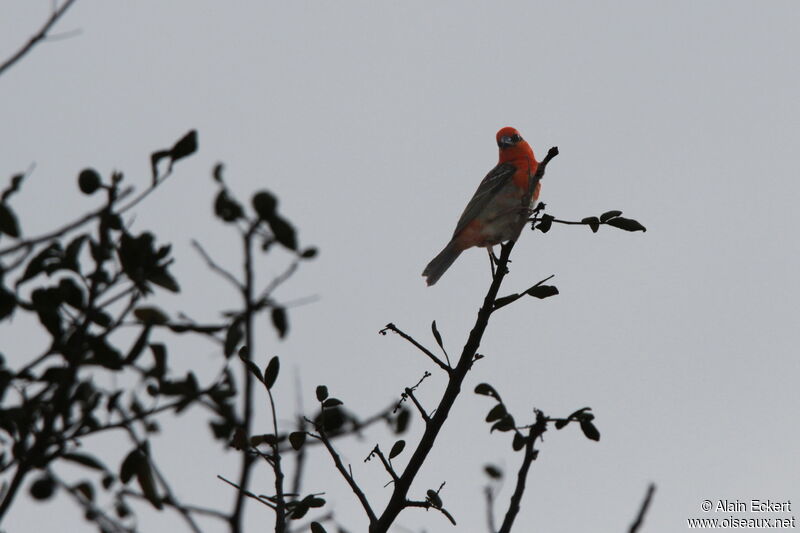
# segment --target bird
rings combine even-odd
[[[529,214],[531,206],[538,200],[541,187],[539,181],[534,178],[539,164],[530,145],[523,139],[518,130],[512,127],[503,127],[496,133],[496,140],[499,150],[499,160],[496,166],[486,175],[461,215],[451,239],[441,252],[428,263],[422,274],[429,286],[435,284],[465,249],[478,246],[489,248],[495,245],[516,238]]]

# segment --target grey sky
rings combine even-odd
[[[176,176],[137,210],[136,228],[158,228],[160,239],[173,242],[183,293],[176,297],[159,293],[154,301],[172,313],[184,309],[200,320],[209,303],[236,303],[223,281],[211,276],[188,244],[193,236],[233,269],[239,264],[230,231],[211,221],[211,167],[223,160],[229,185],[244,198],[262,187],[277,193],[284,213],[299,226],[301,243],[321,247],[320,259],[306,265],[280,294],[287,300],[318,294],[319,301],[292,310],[290,339],[280,343],[266,324],[259,345],[264,360],[275,353],[301,376],[306,407],[320,382],[362,414],[386,405],[432,365],[399,339],[375,334],[387,321],[425,339],[435,318],[452,353],[463,344],[488,283],[488,264],[483,251],[467,251],[434,288],[427,288],[419,273],[448,240],[461,210],[497,157],[493,133],[504,125],[516,126],[541,158],[555,144],[562,152],[548,167],[541,198],[556,216],[575,219],[617,208],[648,226],[647,234],[556,226],[548,235],[526,232],[514,253],[507,291],[524,288],[553,273],[561,295],[544,301],[521,301],[495,316],[480,351],[488,355],[467,379],[467,390],[486,380],[500,391],[519,421],[530,417],[534,406],[555,417],[591,405],[603,440],[589,443],[575,428],[548,432],[531,473],[518,531],[623,531],[632,519],[649,481],[659,485],[645,528],[650,533],[685,531],[687,517],[727,517],[699,510],[703,498],[800,500],[798,489],[798,316],[800,253],[795,235],[800,122],[799,11],[797,2],[251,2],[79,0],[55,31],[82,30],[79,36],[41,45],[0,79],[0,179],[37,164],[14,205],[24,216],[45,208],[50,217],[22,218],[23,229],[32,235],[96,204],[75,189],[76,172],[90,164],[105,173],[117,168],[142,188],[148,181],[149,152],[169,145],[192,127],[200,132],[200,152],[176,167]],[[491,403],[468,392],[461,397],[414,489],[420,494],[446,480],[442,496],[464,532],[485,532],[482,465],[494,461],[512,475],[519,461],[506,435],[490,434],[483,418]],[[204,443],[210,435],[202,417],[187,415],[156,450],[182,480],[178,494],[209,503],[232,495],[214,476],[236,471],[234,457]],[[6,0],[0,7],[0,57],[13,52],[49,14],[46,0]],[[38,505],[21,501],[3,526],[8,532],[88,527],[72,504]],[[306,489],[325,491],[337,515],[354,532],[366,524],[352,495],[323,455],[313,457]],[[379,431],[341,447],[373,498],[389,494],[381,468],[361,462],[377,440],[391,446],[391,437]],[[211,347],[201,345],[176,356],[175,365],[208,376],[217,368]],[[34,342],[18,333],[36,328],[17,323],[0,328],[0,349],[11,361]],[[451,531],[442,516],[410,510],[398,522],[411,530]],[[283,420],[292,419],[295,403],[291,373],[286,371],[279,386]],[[167,512],[141,519],[142,531],[165,531],[178,520]],[[432,378],[419,391],[427,406],[438,400],[443,380]],[[249,531],[263,530],[270,513],[252,507],[248,516]],[[111,439],[104,445],[112,458],[125,443]],[[264,263],[263,280],[279,271],[280,264]],[[255,479],[266,485],[266,468]]]

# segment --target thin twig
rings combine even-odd
[[[324,431],[321,427],[317,427],[319,434],[311,436],[321,441],[328,451],[332,458],[337,469],[344,478],[360,502],[368,517],[370,525],[374,524],[377,518],[370,505],[364,493],[355,481],[352,475],[344,466],[339,455],[333,447],[327,437]]]
[[[276,533],[283,533],[286,529],[286,504],[283,485],[284,479],[284,475],[281,464],[281,456],[276,437],[272,445],[273,454],[272,459],[272,466],[275,476],[276,525],[275,527]],[[271,390],[267,388],[272,419],[274,435],[278,436],[277,417],[274,398]]]
[[[370,455],[377,455],[381,461],[384,467],[391,477],[393,481],[397,482],[398,477],[391,464],[387,459],[377,444],[372,451]]]
[[[217,478],[221,480],[235,488],[242,494],[247,497],[251,498],[267,506],[274,510],[275,509],[275,505],[251,492],[249,490],[243,489],[238,485],[236,483],[232,482],[220,475],[217,475]]]
[[[211,269],[219,274],[226,279],[240,291],[244,290],[244,288],[234,275],[227,270],[217,264],[210,256],[198,241],[194,239],[190,242]]]
[[[242,242],[244,254],[243,268],[244,272],[244,289],[242,293],[245,312],[245,344],[249,352],[248,357],[253,353],[254,331],[254,323],[253,296],[254,292],[253,251],[253,236],[258,224],[253,222],[249,228],[242,236]],[[232,533],[240,533],[242,529],[242,517],[244,510],[244,497],[249,481],[254,458],[250,455],[243,452],[239,484],[242,489],[236,499],[230,522]],[[244,368],[244,392],[242,400],[243,419],[241,429],[246,436],[250,435],[253,416],[253,374]],[[276,526],[284,522],[282,515],[276,519]],[[274,507],[279,514],[285,510],[281,506]]]
[[[487,509],[487,522],[489,533],[496,533],[494,510],[494,493],[491,486],[485,486],[484,492],[486,497]]]
[[[29,249],[42,242],[54,239],[63,235],[73,230],[102,215],[110,207],[106,205],[101,208],[90,212],[58,229],[35,238],[27,239],[16,244],[0,250],[0,257],[13,253],[25,248]],[[120,192],[117,196],[116,201],[120,201],[131,193],[133,189],[129,188]]]
[[[433,505],[428,501],[419,501],[409,500],[405,502],[405,507],[415,507],[429,509],[434,509],[442,513],[454,526],[457,525],[454,518],[445,508],[441,507],[437,507]]]
[[[416,398],[411,388],[406,388],[404,392],[412,401],[418,410],[421,416],[427,425],[431,421],[429,416],[418,400]]]
[[[226,521],[229,519],[228,515],[220,511],[191,504],[180,504],[180,506],[188,512],[200,515],[204,515]],[[140,500],[149,501],[144,494],[128,489],[123,489],[120,493],[125,496],[129,496]],[[163,502],[166,506],[176,507],[176,503],[171,501],[168,499],[164,499]]]
[[[48,32],[72,5],[76,0],[66,0],[61,6],[55,9],[40,30],[35,34],[15,53],[3,62],[0,66],[0,75],[17,62],[29,52],[40,42],[46,38]]]
[[[397,334],[407,341],[409,342],[431,359],[434,363],[448,373],[448,374],[452,372],[452,367],[449,366],[430,351],[410,336],[397,328],[393,323],[388,323],[383,329],[379,331],[380,334],[385,335],[387,331],[391,331]]]
[[[639,529],[642,525],[656,488],[656,484],[651,483],[648,487],[645,497],[641,505],[635,521],[630,525],[629,533],[637,533]]]
[[[518,472],[516,486],[509,503],[509,507],[498,533],[510,533],[514,521],[520,509],[521,500],[524,493],[528,474],[531,464],[537,458],[538,452],[535,448],[536,441],[546,431],[547,425],[547,418],[541,411],[537,411],[536,423],[530,427],[526,439],[524,451],[523,461]]]

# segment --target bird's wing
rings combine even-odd
[[[512,178],[517,169],[512,163],[502,163],[493,168],[485,177],[480,184],[477,190],[463,212],[459,220],[453,235],[454,237],[470,223],[485,207],[489,202]]]

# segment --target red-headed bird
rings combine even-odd
[[[499,149],[499,160],[497,165],[486,175],[460,217],[450,242],[426,267],[422,274],[427,280],[427,285],[434,285],[464,250],[474,246],[488,247],[516,238],[529,213],[528,209],[537,201],[540,190],[540,182],[533,183],[533,177],[538,167],[533,151],[515,128],[505,127],[497,131],[496,138]]]

